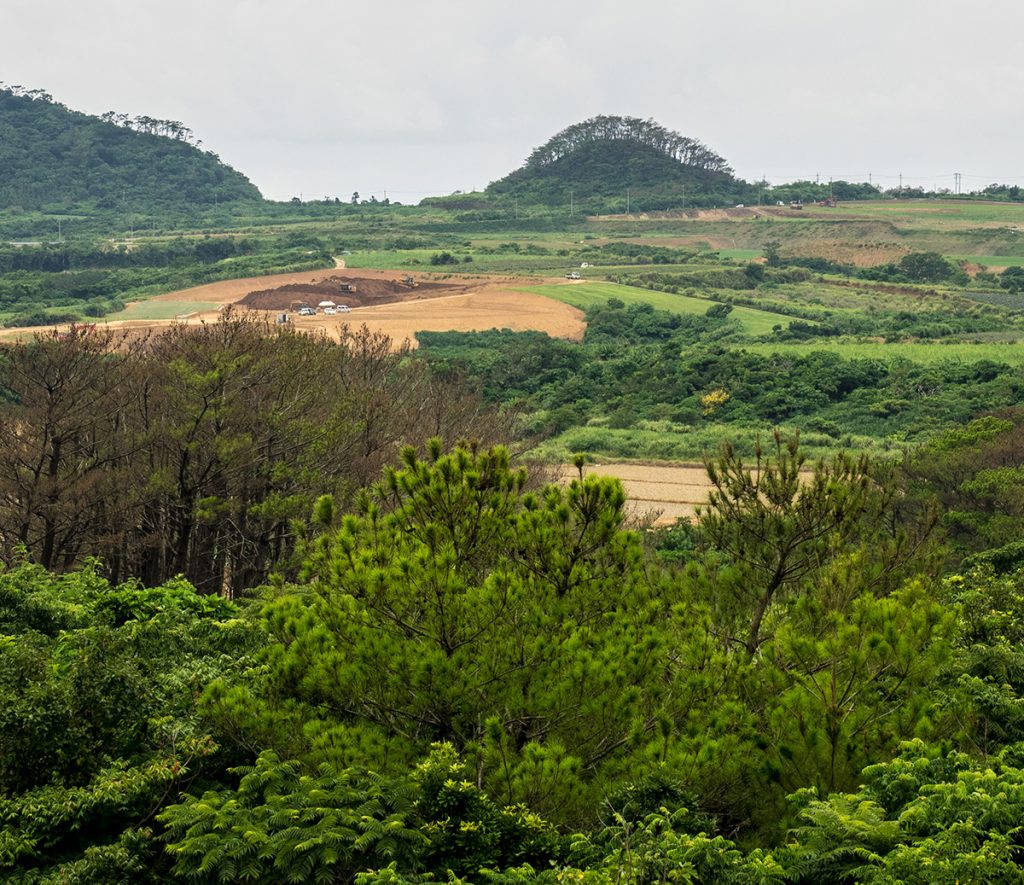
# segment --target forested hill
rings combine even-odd
[[[0,209],[18,207],[27,210],[77,208],[140,211],[193,207],[218,203],[261,200],[260,192],[245,176],[221,162],[214,153],[202,150],[189,129],[177,121],[121,115],[111,112],[98,117],[76,112],[57,102],[46,92],[0,85]]]
[[[628,190],[629,209],[663,209],[724,204],[744,200],[751,186],[735,177],[726,161],[697,140],[673,132],[652,121],[629,117],[599,116],[564,129],[531,153],[524,166],[487,187],[488,195],[514,197],[523,202],[551,205],[572,203],[583,211],[613,211],[626,208]]]

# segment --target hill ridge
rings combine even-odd
[[[145,116],[131,117],[111,111],[99,117],[70,109],[43,90],[0,84],[0,185],[0,208],[19,207],[26,210],[61,208],[116,209],[135,212],[181,210],[203,205],[263,200],[259,191],[246,176],[222,162],[214,152],[203,150],[190,129],[180,122]]]
[[[600,115],[565,128],[531,152],[523,166],[487,186],[485,193],[493,197],[511,197],[544,204],[578,203],[582,211],[597,212],[631,209],[665,209],[722,204],[745,199],[753,188],[736,177],[725,159],[696,139],[670,130],[651,119]]]

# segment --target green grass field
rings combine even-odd
[[[967,261],[989,267],[999,267],[1020,266],[1024,265],[1024,255],[1017,256],[999,255],[978,256],[974,255],[968,256],[957,256],[958,260]]]
[[[887,200],[841,202],[837,208],[806,206],[804,212],[815,217],[870,216],[926,224],[933,222],[944,226],[953,223],[971,224],[981,222],[1024,223],[1024,204],[1007,202],[927,199]]]
[[[347,268],[388,270],[392,269],[413,270],[417,272],[446,274],[513,273],[560,275],[570,269],[578,267],[578,262],[556,254],[542,255],[509,252],[493,254],[482,254],[469,247],[460,246],[425,249],[395,250],[372,250],[356,251],[344,256]],[[457,264],[431,265],[430,258],[442,252],[448,252],[458,259]],[[463,262],[466,256],[472,256],[471,262]]]
[[[149,300],[131,304],[122,311],[105,316],[102,321],[159,320],[173,319],[182,315],[197,312],[215,310],[220,304],[216,302],[170,301]]]
[[[835,353],[846,359],[874,359],[888,361],[895,359],[906,359],[922,364],[934,363],[946,360],[957,360],[963,362],[974,362],[985,360],[1013,365],[1024,365],[1024,346],[1014,343],[989,343],[975,344],[960,342],[951,344],[929,343],[899,343],[887,344],[867,342],[851,342],[839,340],[802,343],[760,344],[742,345],[743,350],[765,354],[778,353],[805,356],[811,353],[823,351]]]
[[[642,289],[613,283],[597,282],[585,282],[572,284],[554,284],[531,287],[523,290],[558,300],[584,309],[596,304],[602,304],[610,298],[617,298],[627,304],[649,304],[657,309],[679,314],[704,314],[715,302],[711,300]],[[775,325],[788,326],[792,318],[778,314],[745,307],[735,307],[730,316],[738,320],[749,335],[761,335],[770,333]]]
[[[744,261],[752,260],[763,256],[763,249],[758,249],[727,248],[716,250],[721,257]]]

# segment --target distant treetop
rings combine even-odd
[[[113,111],[108,111],[99,116],[102,121],[146,134],[158,135],[175,139],[199,147],[203,143],[195,139],[192,130],[185,126],[179,121],[157,119],[145,115],[133,117]]]
[[[570,214],[675,209],[732,204],[757,198],[757,190],[735,178],[727,161],[696,139],[676,133],[648,118],[599,115],[562,130],[530,154],[523,166],[489,185],[485,192],[489,197],[507,200],[511,197],[525,205],[564,206]]]
[[[729,174],[733,171],[724,159],[698,141],[667,129],[651,119],[645,120],[634,117],[600,115],[568,127],[555,135],[547,142],[533,151],[527,160],[527,167],[539,168],[558,161],[584,146],[599,141],[630,141],[653,148],[682,165],[706,171]]]

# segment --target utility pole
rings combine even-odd
[[[898,192],[900,197],[902,197],[902,173],[903,172],[899,173],[899,190]]]
[[[518,198],[517,195],[514,199],[514,207],[515,217],[517,221],[519,219],[518,206]]]
[[[58,220],[58,243],[62,242],[61,220],[58,216],[57,222]]]

